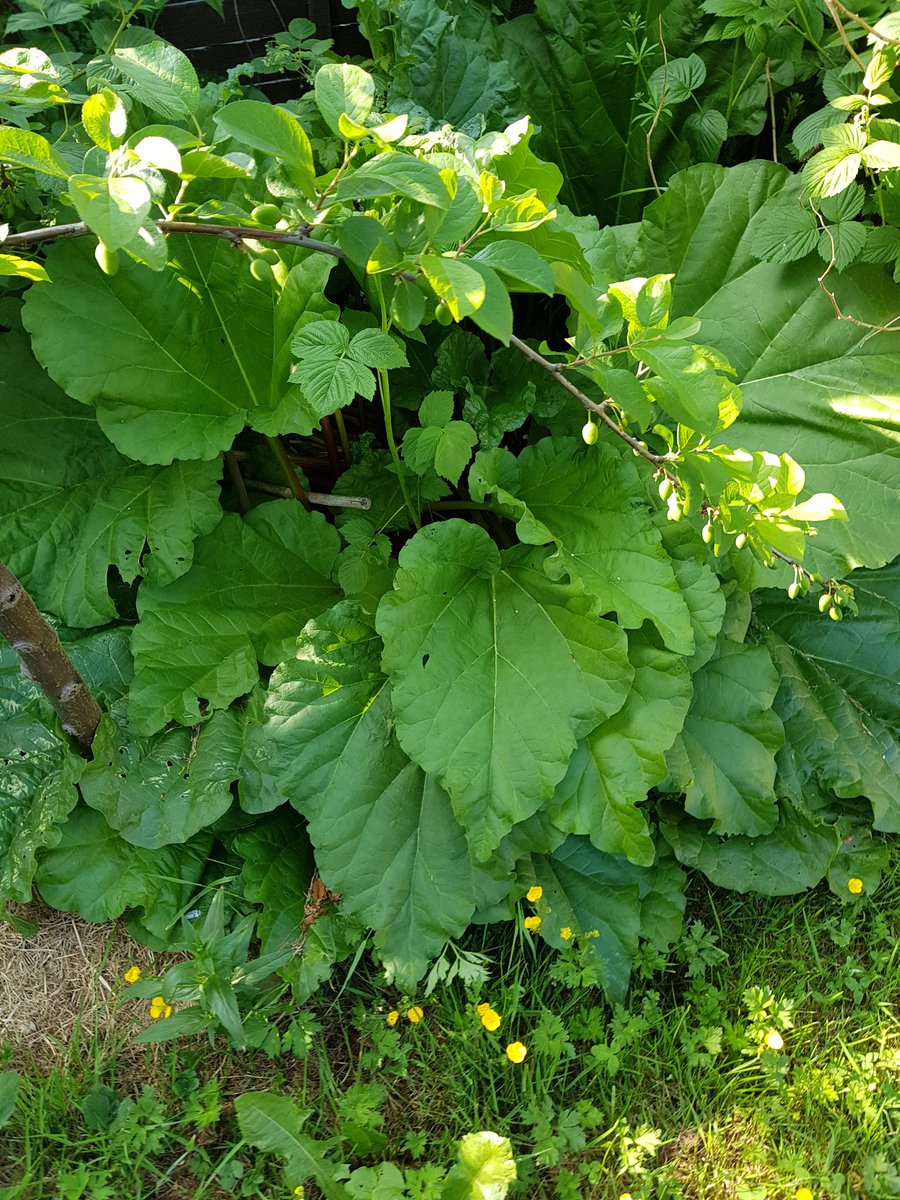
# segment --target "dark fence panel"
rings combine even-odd
[[[368,55],[368,47],[358,28],[353,11],[344,8],[339,0],[223,0],[224,21],[204,0],[170,0],[161,13],[156,24],[159,34],[185,52],[199,72],[222,76],[229,68],[264,54],[266,43],[298,17],[313,21],[318,37],[333,39],[335,52],[343,56]],[[255,80],[272,100],[285,100],[295,96],[306,87],[301,78],[293,73]]]

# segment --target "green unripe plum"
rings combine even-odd
[[[435,318],[438,323],[443,326],[450,326],[453,322],[453,317],[448,307],[444,302],[440,302],[436,307],[435,312]]]
[[[664,476],[658,486],[658,492],[661,500],[666,501],[674,494],[674,486],[672,481],[668,476]]]
[[[588,420],[583,427],[581,432],[583,440],[587,446],[593,445],[597,443],[599,436],[599,428],[592,420]]]
[[[258,223],[273,228],[282,216],[281,210],[275,204],[265,203],[257,206],[251,211],[251,218]]]
[[[743,549],[747,542],[747,537],[746,533],[742,532],[737,535],[735,542],[735,547],[739,550]]]
[[[829,607],[828,614],[833,621],[840,621],[843,617],[843,613],[841,609],[836,606]]]
[[[261,283],[269,283],[272,281],[273,273],[271,264],[266,260],[259,258],[255,258],[251,261],[250,268],[250,272],[253,278]]]
[[[701,536],[704,543],[708,545],[712,543],[714,534],[713,524],[709,522],[702,527]]]
[[[819,612],[823,613],[832,606],[832,598],[830,593],[826,591],[822,593],[819,598],[818,605]]]
[[[119,268],[119,256],[117,250],[112,250],[102,242],[99,241],[94,251],[95,258],[100,268],[106,275],[111,276],[115,275]]]
[[[800,582],[796,580],[790,584],[787,590],[788,595],[791,600],[795,600],[799,596],[801,589]]]
[[[280,260],[276,251],[268,247],[264,247],[257,252],[257,259],[266,262],[273,266],[278,264]]]

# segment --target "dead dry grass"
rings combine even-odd
[[[89,924],[72,914],[61,913],[38,901],[26,906],[10,906],[15,915],[38,924],[35,934],[24,937],[0,921],[0,1042],[7,1041],[15,1057],[24,1053],[50,1062],[69,1044],[77,1024],[86,1024],[102,1038],[128,1033],[136,1023],[137,1004],[121,1003],[124,972],[134,963],[147,972],[155,959],[150,951],[133,941],[120,923]]]

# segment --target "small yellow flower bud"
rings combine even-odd
[[[778,1031],[772,1030],[766,1036],[765,1041],[767,1046],[774,1051],[781,1051],[784,1047],[784,1039]]]
[[[487,1030],[492,1032],[497,1030],[501,1023],[502,1018],[497,1012],[489,1008],[487,1011],[481,1014],[481,1021],[483,1025]]]
[[[414,1006],[407,1010],[406,1016],[411,1023],[416,1024],[420,1022],[424,1015],[422,1007]]]
[[[530,888],[526,894],[526,899],[530,902],[534,903],[540,900],[543,894],[543,889],[540,885],[535,885]]]
[[[535,915],[524,918],[524,928],[532,933],[538,930],[542,922],[542,917]]]
[[[506,1055],[511,1062],[518,1064],[524,1061],[527,1054],[527,1048],[522,1042],[515,1042],[508,1045],[506,1049]]]
[[[386,1020],[389,1026],[395,1026],[399,1018],[399,1012],[396,1010],[392,1010],[387,1016]]]
[[[564,940],[570,940],[573,936],[573,932],[571,928],[565,925],[560,931],[560,937]]]
[[[848,880],[847,887],[851,894],[858,895],[862,893],[864,886],[863,881],[857,877],[853,877]]]
[[[131,965],[124,974],[123,978],[128,984],[132,984],[138,981],[141,977],[141,969],[135,965]]]

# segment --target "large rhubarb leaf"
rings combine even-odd
[[[389,973],[411,987],[448,938],[458,936],[470,921],[475,905],[473,870],[465,838],[443,789],[408,758],[393,735],[389,685],[380,667],[381,642],[356,607],[344,602],[308,625],[298,643],[296,657],[283,662],[270,681],[263,732],[270,750],[270,765],[293,805],[307,817],[318,866],[326,885],[342,895],[342,910],[361,918],[375,930],[375,944]]]
[[[484,860],[514,825],[537,811],[563,776],[577,740],[623,706],[632,676],[624,633],[613,624],[586,616],[577,588],[560,582],[551,587],[542,569],[542,555],[516,550],[503,557],[482,528],[454,520],[424,528],[401,551],[394,589],[381,600],[376,623],[386,646],[383,661],[393,687],[393,704],[399,741],[410,756],[447,788],[477,858]]]
[[[579,744],[546,811],[556,826],[567,832],[588,835],[597,849],[626,856],[632,862],[648,867],[654,861],[655,847],[644,813],[638,806],[646,800],[649,789],[662,781],[667,773],[665,754],[681,730],[692,698],[689,672],[680,657],[650,644],[639,632],[629,636],[629,656],[636,674],[624,706]]]
[[[288,652],[295,636],[310,617],[330,606],[339,595],[329,576],[339,549],[339,536],[320,514],[308,513],[294,501],[276,501],[254,508],[245,519],[227,514],[213,532],[197,542],[192,570],[166,587],[142,587],[138,601],[140,623],[134,632],[135,680],[129,695],[129,712],[134,730],[141,735],[153,733],[172,719],[191,726],[200,720],[200,698],[212,708],[225,707],[258,682],[257,660],[273,666]]]
[[[218,482],[221,468],[217,461],[177,463],[169,467],[142,467],[122,457],[98,427],[92,414],[63,393],[39,367],[20,333],[4,335],[0,349],[0,388],[3,392],[4,435],[0,444],[0,534],[5,560],[26,586],[37,604],[73,626],[93,626],[115,619],[116,610],[107,590],[107,570],[113,565],[128,584],[139,575],[162,586],[187,571],[191,564],[195,537],[209,532],[221,517]]]
[[[53,286],[29,291],[23,314],[37,359],[73,399],[94,405],[101,428],[124,455],[147,464],[169,464],[174,459],[212,459],[230,446],[236,434],[257,416],[266,433],[279,432],[301,405],[302,393],[289,383],[285,342],[303,319],[308,302],[318,316],[334,307],[321,296],[322,266],[298,265],[299,286],[288,285],[282,292],[251,277],[238,250],[219,238],[175,237],[168,240],[171,261],[165,271],[155,272],[127,263],[112,279],[98,272],[87,245],[61,242],[51,250]],[[303,285],[311,270],[315,286]]]
[[[754,162],[728,169],[703,164],[674,176],[665,195],[647,209],[634,254],[616,265],[633,275],[675,272],[672,316],[696,315],[703,321],[702,339],[724,354],[735,368],[744,399],[741,415],[725,436],[728,444],[792,455],[806,471],[808,490],[835,493],[846,507],[849,521],[825,523],[806,551],[813,569],[838,576],[857,566],[879,567],[900,554],[900,522],[885,520],[884,513],[896,511],[900,494],[900,380],[896,367],[900,346],[900,331],[879,332],[871,327],[896,321],[898,290],[882,266],[857,266],[827,280],[848,320],[840,320],[818,280],[822,265],[810,259],[782,266],[758,261],[753,252],[755,232],[775,204],[796,203],[801,181],[774,163]]]
[[[693,676],[693,699],[682,731],[668,755],[671,780],[666,790],[684,789],[686,810],[697,817],[714,819],[713,832],[723,834],[744,834],[753,837],[770,832],[776,824],[775,753],[784,743],[783,723],[771,709],[780,679],[765,648],[740,644],[722,639],[713,658]]]
[[[900,562],[879,571],[857,571],[851,577],[861,612],[837,625],[822,618],[812,600],[789,605],[773,592],[763,593],[757,610],[764,638],[781,680],[774,706],[784,722],[786,742],[778,756],[779,788],[794,800],[801,800],[812,786],[827,790],[842,798],[866,797],[871,802],[876,830],[900,833],[900,706],[897,683],[900,673]]]

